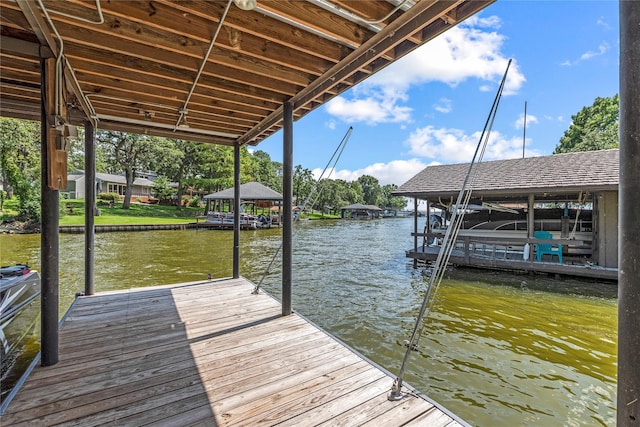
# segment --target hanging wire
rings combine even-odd
[[[402,392],[403,378],[411,353],[417,350],[417,345],[426,327],[426,321],[435,301],[435,297],[445,272],[448,261],[453,250],[471,196],[473,184],[477,176],[478,170],[477,164],[482,161],[493,125],[511,61],[510,59],[501,82],[471,162],[466,176],[458,196],[456,203],[453,207],[450,223],[446,230],[442,245],[438,254],[416,322],[410,339],[406,346],[407,347],[399,373],[394,382],[388,396],[388,400],[399,400],[407,396]],[[430,298],[433,292],[434,298]]]
[[[302,205],[298,205],[303,209],[308,205],[311,197],[318,188],[320,183],[332,162],[333,160],[333,165],[330,170],[327,179],[331,176],[342,154],[352,132],[354,128],[350,127],[349,128],[345,135],[324,168]],[[272,266],[283,246],[283,242],[281,242],[260,279],[258,283],[253,290],[251,294],[258,294],[265,277],[269,274]],[[311,206],[313,206],[317,201],[321,194],[321,189],[317,194]],[[292,233],[295,234],[295,228]]]

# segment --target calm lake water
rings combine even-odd
[[[572,281],[554,281],[534,276],[452,270],[443,283],[419,344],[408,366],[406,381],[475,426],[604,426],[615,425],[617,317],[616,286]],[[293,308],[387,370],[397,375],[404,352],[403,343],[409,339],[428,281],[423,268],[415,269],[403,253],[412,246],[412,218],[371,221],[302,221],[296,224],[294,238]],[[231,276],[233,235],[230,231],[190,230],[122,233],[100,233],[96,235],[96,291],[202,280],[211,272],[214,278]],[[280,243],[280,229],[241,232],[241,275],[258,283]],[[60,239],[60,292],[62,316],[83,284],[84,235],[61,234]],[[28,263],[35,269],[40,269],[40,235],[0,235],[1,264]],[[279,257],[262,283],[266,291],[279,298],[281,282]]]

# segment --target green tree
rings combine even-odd
[[[161,176],[152,183],[152,192],[153,196],[161,200],[166,200],[170,199],[176,194],[176,190],[170,187],[170,183],[168,178],[164,176]]]
[[[148,170],[153,160],[154,146],[157,151],[158,138],[130,133],[111,131],[101,131],[97,133],[96,138],[105,151],[106,164],[110,173],[120,173],[124,172],[126,180],[126,186],[123,205],[123,209],[129,210],[136,170]]]
[[[619,97],[617,94],[612,97],[606,98],[597,97],[591,106],[585,107],[575,115],[572,116],[572,122],[569,128],[565,132],[559,143],[555,149],[554,154],[570,152],[600,150],[604,149],[615,148],[619,146]]]
[[[268,153],[261,150],[257,150],[250,156],[253,163],[253,180],[262,184],[276,191],[281,192],[282,190],[282,177],[281,172],[282,166],[280,163],[272,161]]]
[[[338,186],[335,180],[327,179],[322,179],[317,186],[317,193],[314,194],[311,202],[315,201],[313,208],[321,211],[322,215],[326,212],[330,213],[338,207]]]
[[[382,207],[394,209],[402,209],[406,206],[406,202],[404,198],[396,196],[392,196],[393,191],[394,191],[399,187],[394,184],[388,184],[381,187],[383,203],[382,201]]]
[[[9,199],[14,194],[19,198],[18,209],[18,219],[38,221],[40,216],[40,125],[36,122],[2,118],[0,122],[0,165],[3,185]]]
[[[375,177],[368,175],[362,175],[358,180],[362,188],[364,200],[364,203],[368,205],[377,205],[381,204],[382,192],[379,182]]]
[[[294,170],[292,178],[293,196],[297,204],[301,206],[306,200],[306,199],[310,197],[315,185],[315,179],[311,170],[304,168],[300,165],[297,165]],[[309,203],[313,203],[312,199]]]
[[[227,188],[233,187],[233,175],[234,167],[233,148],[217,145],[207,145],[204,150],[202,162],[200,166],[201,170],[197,183],[198,187],[209,193],[220,191]]]
[[[203,160],[204,144],[195,143],[177,139],[161,138],[158,145],[152,149],[158,152],[154,155],[155,161],[151,162],[150,168],[159,174],[165,176],[170,180],[177,183],[177,190],[171,195],[176,195],[178,202],[176,205],[177,210],[182,210],[182,197],[186,186],[193,183],[199,172],[199,166]]]

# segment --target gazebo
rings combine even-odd
[[[282,202],[283,198],[281,194],[266,186],[257,182],[251,182],[240,185],[240,203],[252,204],[255,210],[255,207],[270,208],[276,202]],[[211,211],[211,202],[214,201],[214,210],[222,210],[221,205],[225,201],[229,201],[230,205],[235,199],[235,188],[233,187],[221,191],[204,196],[206,203],[206,212]]]

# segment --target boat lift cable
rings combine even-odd
[[[301,205],[303,209],[308,205],[311,197],[318,187],[332,161],[335,159],[327,177],[327,178],[331,176],[345,148],[353,129],[354,128],[350,126],[347,132],[334,152],[321,174],[316,181],[309,194]],[[260,279],[258,283],[253,290],[251,294],[258,294],[263,281],[270,272],[271,268],[282,248],[284,242],[281,242]],[[313,203],[315,203],[322,191],[319,191]]]
[[[353,129],[354,128],[350,127],[349,128],[345,135],[329,160],[326,165],[321,174],[316,181],[316,182],[301,206],[303,210],[309,203],[311,198],[319,187],[319,183],[323,180],[326,172],[334,158],[336,158],[327,176],[327,180],[331,176],[345,148]],[[320,190],[315,197],[311,205],[313,206],[318,199],[321,193]]]
[[[478,164],[482,161],[494,122],[511,61],[509,61],[475,151],[467,173],[455,204],[452,208],[450,223],[446,230],[445,235],[430,277],[425,296],[418,314],[410,340],[406,344],[406,350],[399,373],[394,382],[387,398],[393,401],[403,399],[407,394],[402,392],[403,378],[412,352],[417,350],[418,342],[426,327],[426,321],[432,308],[449,259],[452,252],[470,200],[472,190],[478,171]],[[433,293],[434,297],[430,298]]]

